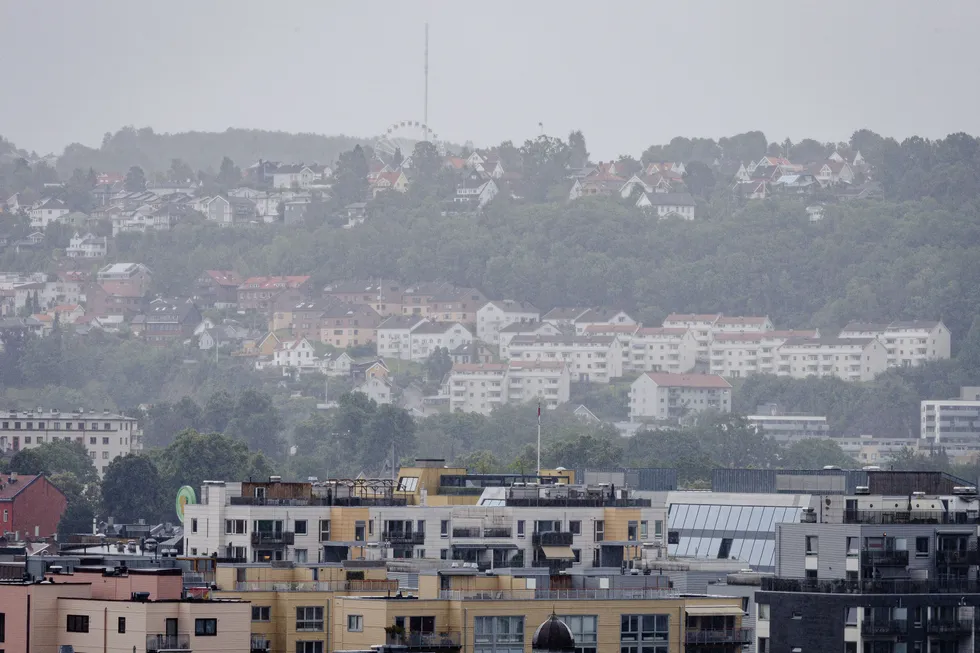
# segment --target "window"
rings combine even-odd
[[[195,636],[217,636],[217,619],[213,618],[199,618],[195,620]]]
[[[297,641],[296,646],[296,653],[323,653],[323,641]]]
[[[296,535],[306,535],[308,532],[308,524],[307,520],[296,520],[294,523],[294,531]]]
[[[806,536],[805,540],[806,554],[809,555],[817,555],[818,551],[818,536]]]
[[[85,615],[67,615],[67,632],[89,633],[89,616]]]
[[[246,534],[246,520],[242,519],[236,520],[226,520],[226,534]]]
[[[581,535],[581,521],[577,520],[570,520],[569,523],[569,532],[575,535]]]
[[[308,563],[308,549],[294,549],[294,561],[297,563]]]
[[[102,459],[106,460],[109,459],[109,452],[107,451],[103,451],[102,454]]]
[[[929,537],[928,536],[924,537],[916,537],[915,557],[927,557],[929,553]]]
[[[330,520],[319,520],[319,541],[321,542],[330,541]]]
[[[524,616],[484,616],[474,618],[474,653],[523,653],[524,647]]]
[[[654,534],[655,538],[662,538],[663,530],[663,520],[655,520],[655,529]]]
[[[640,540],[646,540],[649,534],[648,531],[648,521],[640,521]]]
[[[418,485],[419,477],[400,477],[398,483],[397,491],[402,492],[414,492]]]
[[[797,620],[801,620],[802,618],[802,612],[798,610],[794,610],[792,614],[792,619]]]
[[[254,622],[269,622],[271,619],[271,610],[270,606],[252,606],[252,616],[251,620]]]
[[[857,607],[846,607],[845,610],[845,626],[857,626]]]
[[[763,620],[770,620],[770,604],[760,603],[758,606],[758,619]]]
[[[192,518],[191,523],[191,532],[193,533],[197,533],[198,531],[198,519],[196,518]]]
[[[5,640],[5,614],[0,612],[0,643],[3,643]]]
[[[621,619],[620,653],[668,653],[669,615],[633,615],[623,614]]]
[[[599,542],[604,540],[604,520],[596,520],[594,524],[594,541]]]
[[[847,552],[847,556],[851,557],[859,555],[858,542],[858,537],[846,537]]]
[[[118,617],[117,624],[117,629],[118,633],[122,634],[126,633],[126,617]]]
[[[813,569],[807,569],[805,572],[805,578],[808,580],[817,580],[818,576],[817,575],[817,570]]]
[[[351,632],[363,632],[363,615],[348,615],[347,622],[347,630]]]
[[[525,520],[517,520],[517,537],[521,538],[525,537]]]
[[[365,541],[365,522],[361,521],[355,522],[354,540],[360,542]]]
[[[574,653],[596,653],[597,649],[597,627],[598,617],[595,615],[563,615],[558,618],[566,624],[573,635],[576,647]]]
[[[96,445],[97,443],[97,438],[95,437],[90,437],[89,441],[90,445]]]
[[[440,520],[440,537],[445,538],[449,537],[449,520]]]
[[[311,606],[309,607],[296,607],[296,631],[310,631],[323,632],[323,606]]]

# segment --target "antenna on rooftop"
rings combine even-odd
[[[424,140],[429,142],[428,99],[428,86],[429,66],[428,62],[429,46],[429,26],[427,22],[425,25],[425,38],[424,61],[424,103],[423,120]]]

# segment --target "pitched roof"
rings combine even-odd
[[[590,307],[555,307],[542,316],[542,321],[553,320],[573,320],[579,317],[589,311]]]
[[[846,324],[840,332],[884,332],[889,326],[889,324],[881,323],[871,323],[854,321]]]
[[[721,316],[716,323],[718,327],[727,326],[754,325],[754,326],[763,325],[767,323],[769,319],[767,316]]]
[[[211,278],[214,282],[220,286],[231,287],[236,287],[236,288],[242,284],[242,279],[234,270],[205,270],[204,273]]]
[[[689,329],[685,327],[643,327],[638,329],[635,334],[637,336],[683,336],[689,332]]]
[[[690,193],[678,192],[670,192],[666,193],[646,193],[647,198],[650,203],[655,206],[695,206],[695,201],[693,197]]]
[[[729,389],[733,386],[721,376],[712,374],[689,374],[655,373],[651,372],[644,374],[660,386],[669,387],[705,388]]]
[[[378,330],[395,329],[410,329],[422,322],[425,318],[414,316],[391,316],[380,323],[377,327]]]
[[[722,318],[722,314],[681,314],[671,313],[665,318],[664,323],[671,322],[703,322],[705,321],[713,323]]]
[[[796,337],[788,339],[783,346],[789,347],[798,346],[858,346],[863,347],[875,341],[875,338],[843,338],[831,336],[824,336],[826,337],[814,338]]]
[[[487,302],[506,312],[535,313],[539,313],[539,310],[529,302],[505,299],[503,300],[491,300]]]
[[[453,365],[452,372],[505,372],[508,368],[508,364],[504,363],[458,363]]]
[[[587,324],[584,332],[587,334],[620,333],[625,333],[632,334],[637,332],[638,328],[636,324],[622,324],[600,323]]]
[[[937,321],[911,320],[913,321],[896,321],[889,324],[887,328],[888,331],[901,330],[906,330],[910,329],[915,330],[931,330],[940,325],[942,322]]]
[[[469,330],[458,322],[426,322],[418,325],[412,331],[413,334],[443,334],[457,326],[460,326],[469,333]]]
[[[18,474],[14,475],[8,474],[0,474],[0,501],[11,501],[15,497],[26,489],[30,485],[39,479],[43,475],[30,475]],[[58,492],[64,495],[59,488]],[[13,480],[15,476],[17,480]]]
[[[311,277],[307,275],[305,276],[267,276],[251,277],[244,280],[240,288],[245,289],[252,289],[257,288],[261,289],[272,288],[296,288],[307,282]]]

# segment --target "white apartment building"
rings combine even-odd
[[[514,360],[509,362],[507,374],[507,397],[509,403],[533,402],[540,401],[543,406],[551,410],[570,400],[570,374],[567,364],[560,362],[534,361],[520,361]]]
[[[409,337],[410,353],[409,360],[421,362],[428,358],[437,348],[445,348],[452,351],[459,346],[473,341],[473,336],[470,330],[458,322],[433,322],[425,321],[412,329]]]
[[[849,323],[840,333],[840,338],[862,338],[875,337],[881,340],[886,347],[888,367],[915,367],[929,361],[950,359],[951,350],[951,339],[949,329],[940,321],[896,321],[887,325],[855,322]]]
[[[713,331],[731,333],[731,332],[750,333],[755,333],[774,330],[774,326],[768,316],[721,316],[713,326]]]
[[[780,443],[791,444],[803,440],[813,438],[826,438],[830,436],[827,416],[783,414],[774,415],[751,415],[746,418],[748,422],[756,428],[757,432]]]
[[[305,338],[299,338],[294,340],[282,342],[275,350],[273,356],[273,365],[282,368],[294,368],[313,367],[315,363],[315,349],[311,343]]]
[[[570,400],[570,376],[567,365],[560,362],[528,361],[511,361],[507,363],[458,364],[453,366],[449,379],[450,407],[451,412],[472,412],[488,415],[496,407],[504,404],[540,401],[545,408],[552,409]]]
[[[519,565],[531,566],[537,548],[556,543],[567,548],[569,566],[618,566],[627,550],[636,550],[666,539],[666,505],[620,498],[616,505],[578,506],[571,510],[562,499],[543,498],[534,505],[508,505],[506,487],[487,488],[478,505],[400,505],[380,499],[367,508],[350,501],[352,492],[340,483],[313,483],[313,496],[301,497],[286,486],[303,486],[299,483],[203,481],[198,503],[184,506],[184,550],[187,555],[234,557],[256,562],[285,560],[297,563],[337,562],[358,557],[372,560],[401,559],[456,560],[480,550],[480,560],[488,563],[491,548],[497,566],[504,566],[516,554]],[[399,476],[398,487],[404,489],[421,482],[418,476]],[[323,494],[329,491],[336,497],[328,501]],[[287,499],[277,499],[280,494],[294,495]]]
[[[546,322],[538,322],[536,323],[515,323],[498,330],[499,346],[498,355],[501,360],[507,360],[511,358],[510,349],[510,343],[515,337],[522,336],[556,336],[562,333],[560,329],[552,323]]]
[[[771,331],[727,332],[713,332],[710,346],[709,365],[709,372],[731,378],[744,377],[759,373],[764,374],[777,374],[777,349],[791,338],[815,338],[819,335],[818,331]]]
[[[391,358],[403,360],[411,360],[411,335],[414,328],[429,321],[417,316],[393,316],[386,319],[378,325],[376,332],[377,354],[384,358]]]
[[[634,371],[649,372],[666,372],[678,374],[691,371],[697,362],[698,344],[692,329],[684,328],[649,327],[637,329],[632,336],[630,344],[630,354],[627,366]]]
[[[676,329],[680,328],[690,329],[697,344],[696,355],[698,361],[708,361],[712,332],[718,320],[722,318],[722,314],[669,314],[662,324],[664,328]]]
[[[631,351],[630,347],[634,334],[639,327],[634,324],[616,324],[602,323],[600,324],[591,324],[586,327],[583,333],[577,334],[590,337],[599,336],[605,336],[612,337],[615,341],[615,347],[619,352],[621,361],[620,365],[623,370],[628,370],[631,358]]]
[[[450,412],[469,412],[489,415],[494,408],[507,403],[507,363],[483,363],[479,364],[455,364],[449,375]]]
[[[629,403],[631,422],[651,420],[667,420],[678,419],[708,410],[729,413],[732,407],[731,385],[721,376],[709,374],[644,373],[631,385]]]
[[[142,450],[142,435],[136,419],[104,411],[78,411],[74,412],[46,411],[39,410],[30,412],[0,411],[0,452],[11,453],[37,447],[43,444],[58,441],[75,441],[84,445],[98,473],[102,475],[111,461],[117,457]]]
[[[476,335],[478,339],[489,345],[495,346],[499,345],[499,337],[501,329],[515,323],[532,323],[540,321],[540,311],[530,303],[511,300],[494,300],[487,303],[477,311]]]
[[[944,400],[926,400],[921,402],[920,413],[920,448],[942,447],[952,457],[974,454],[980,451],[980,394],[977,387],[961,387],[960,398]]]
[[[81,236],[76,232],[70,240],[69,245],[66,250],[66,255],[70,258],[104,258],[107,254],[107,237],[97,237],[90,233]]]
[[[639,326],[635,320],[624,311],[616,309],[598,308],[589,310],[575,318],[573,323],[576,335],[582,335],[591,327],[603,326],[618,327],[633,327],[634,329]]]
[[[801,379],[813,376],[818,377],[834,377],[849,381],[870,381],[887,369],[887,354],[884,346],[880,340],[872,338],[791,338],[778,348],[777,375]]]
[[[535,336],[516,336],[510,342],[508,348],[511,360],[555,362],[560,361],[568,366],[573,381],[608,384],[612,379],[623,376],[622,345],[612,336],[589,336],[537,335]]]

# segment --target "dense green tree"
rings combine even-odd
[[[447,373],[452,369],[453,363],[452,359],[447,348],[443,347],[437,347],[433,351],[427,358],[424,364],[427,379],[431,382],[440,382]]]
[[[168,177],[171,182],[176,183],[187,183],[192,181],[196,178],[193,169],[183,159],[177,158],[171,159],[170,167],[168,171]]]
[[[369,182],[367,178],[369,171],[368,161],[362,148],[358,145],[351,150],[340,155],[334,171],[332,191],[335,201],[342,207],[352,203],[361,202],[367,199]]]
[[[569,157],[568,162],[570,167],[575,168],[582,168],[586,167],[589,161],[589,153],[587,149],[585,138],[581,130],[575,130],[570,133],[568,139]]]
[[[125,177],[124,184],[125,189],[130,192],[139,192],[145,190],[147,182],[145,174],[142,168],[138,166],[131,166]]]
[[[527,140],[520,151],[524,178],[524,192],[526,197],[534,201],[542,201],[549,199],[551,191],[555,186],[564,184],[570,153],[568,146],[560,139],[542,135],[537,138]]]
[[[225,391],[219,391],[210,396],[203,409],[202,417],[203,419],[203,428],[208,431],[221,433],[226,431],[235,414],[236,403],[231,394]]]
[[[219,171],[216,180],[217,184],[223,188],[228,189],[233,188],[241,184],[242,176],[241,170],[234,163],[230,157],[224,156],[221,162]]]
[[[76,441],[57,440],[59,441],[48,442],[33,448],[21,450],[14,455],[10,466],[10,470],[24,474],[44,474],[48,476],[64,473],[72,473],[81,483],[85,484],[97,482],[97,472],[85,446],[81,443]]]
[[[113,517],[117,523],[132,523],[141,518],[152,520],[158,519],[164,515],[161,491],[162,487],[160,475],[156,465],[149,457],[144,455],[129,454],[114,459],[107,467],[102,482],[102,499],[104,515]]]
[[[428,141],[421,141],[415,144],[412,155],[412,167],[418,174],[419,178],[426,182],[432,180],[442,167],[442,159],[437,149],[434,144]]]
[[[691,193],[697,196],[705,198],[710,197],[716,182],[714,172],[708,165],[698,161],[692,161],[685,165],[684,181]]]
[[[835,440],[814,438],[800,441],[784,448],[779,455],[779,466],[788,469],[820,469],[826,466],[838,466],[845,469],[857,467],[856,461],[841,450],[840,446]]]
[[[282,417],[268,394],[251,389],[247,389],[238,396],[235,406],[234,415],[226,427],[226,433],[243,439],[253,451],[258,451],[270,456],[277,456],[281,453],[282,441],[280,434],[283,424]]]
[[[49,479],[67,498],[66,511],[62,514],[58,527],[58,535],[63,538],[73,534],[93,532],[93,521],[96,517],[99,500],[99,488],[97,483],[91,482],[85,485],[73,472],[62,472],[51,475]]]

